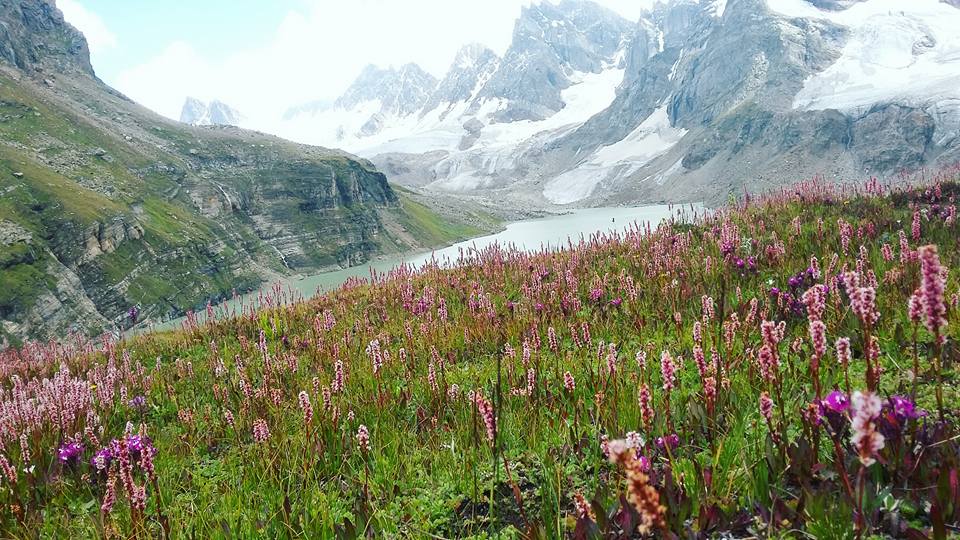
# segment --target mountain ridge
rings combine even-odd
[[[207,103],[195,98],[187,96],[181,111],[180,122],[196,125],[240,126],[244,119],[243,115],[237,110],[218,100],[213,100]]]
[[[897,174],[927,166],[938,167],[960,159],[960,94],[954,59],[960,48],[948,28],[960,22],[956,1],[922,0],[905,5],[887,0],[676,0],[658,3],[630,24],[589,1],[566,0],[527,7],[515,23],[514,39],[503,58],[486,63],[482,82],[472,89],[429,100],[415,116],[385,118],[372,137],[356,131],[340,140],[343,146],[365,156],[401,182],[435,191],[513,198],[533,204],[607,205],[670,199],[720,202],[733,193],[821,173],[833,178]],[[340,110],[338,118],[301,116],[290,132],[292,139],[309,140],[352,113]],[[445,78],[475,82],[482,78],[463,74],[455,61]],[[509,91],[501,91],[500,81],[509,81]]]

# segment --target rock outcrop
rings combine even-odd
[[[94,72],[89,59],[89,50],[86,40],[79,31],[64,21],[62,14],[56,6],[54,0],[5,0],[0,6],[0,58],[23,70],[43,72],[79,71],[92,76]]]

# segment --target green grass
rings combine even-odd
[[[3,285],[0,289],[0,319],[6,319],[34,304],[44,290],[52,286],[51,277],[45,272],[46,262],[43,258],[38,259],[31,253],[31,248],[22,244],[16,244],[11,247],[0,246],[0,270],[3,276]]]
[[[910,249],[935,243],[948,272],[946,298],[958,293],[958,223],[944,219],[922,191],[900,198],[852,196],[763,201],[689,225],[666,226],[650,237],[612,238],[553,254],[489,256],[474,264],[353,286],[304,302],[119,343],[111,360],[100,354],[65,357],[71,383],[97,394],[66,433],[80,432],[94,416],[104,428],[98,444],[122,435],[128,422],[147,433],[156,447],[157,484],[149,482],[146,514],[134,512],[122,488],[112,512],[100,513],[106,481],[88,463],[95,448],[87,437],[82,463],[68,468],[52,462],[64,434],[44,422],[28,442],[40,474],[0,493],[0,533],[34,529],[41,537],[158,536],[167,522],[174,537],[443,538],[552,538],[573,536],[578,525],[614,538],[634,514],[623,503],[623,471],[603,456],[601,438],[619,439],[634,430],[647,441],[641,452],[652,464],[650,484],[666,509],[666,526],[677,535],[838,538],[851,536],[856,506],[863,504],[862,535],[902,535],[908,527],[932,538],[938,524],[960,521],[948,481],[960,468],[957,423],[960,395],[957,350],[948,344],[939,363],[932,334],[907,319],[907,300],[919,283],[918,264],[882,257],[885,242],[899,255],[898,232],[911,236],[912,202],[929,214]],[[851,271],[858,266],[877,277],[879,363],[884,367],[876,393],[911,395],[915,345],[920,369],[915,403],[929,414],[889,434],[877,465],[862,466],[848,432],[832,435],[829,421],[813,424],[802,412],[817,399],[814,378],[823,389],[865,389],[864,328],[833,279],[845,265]],[[816,256],[831,288],[823,317],[831,345],[814,371],[807,317],[771,296]],[[694,359],[694,322],[703,320],[703,295],[714,298],[716,318],[701,325],[703,347],[719,351],[718,395],[711,403]],[[762,377],[757,358],[761,319],[785,322],[773,378]],[[195,260],[171,259],[163,282],[143,283],[146,289],[176,296]],[[497,434],[492,442],[469,392],[479,392],[493,403]],[[16,364],[23,378],[52,376],[61,363],[42,358]],[[663,350],[683,360],[674,389],[666,392],[659,358]],[[851,337],[855,357],[847,370],[838,362],[831,343],[840,336]],[[594,504],[591,524],[574,514],[575,494]],[[651,388],[653,417],[645,419],[637,398],[641,385]],[[836,225],[840,217],[853,225],[851,247],[843,250]],[[729,260],[721,254],[722,237],[733,228],[739,236]],[[768,422],[758,410],[762,391],[772,395],[775,412]],[[960,322],[953,304],[943,333],[955,340]],[[306,426],[297,395],[306,391],[315,415]],[[390,356],[375,373],[371,344],[375,340]],[[736,271],[734,259],[756,256],[757,272]],[[254,441],[253,424],[262,419],[271,431],[265,442]],[[10,440],[4,455],[22,470],[17,440]],[[654,441],[674,433],[681,443],[668,453]],[[369,428],[371,451],[358,447],[359,425]],[[9,505],[35,500],[22,518],[14,515]],[[136,411],[125,399],[145,395],[147,407]],[[850,476],[860,496],[849,498],[842,476]],[[339,361],[343,363],[344,388],[335,389]],[[145,472],[134,466],[135,483],[148,484]],[[563,388],[566,371],[576,380],[574,391]],[[960,187],[945,183],[944,201]],[[634,360],[638,350],[648,353],[645,366]],[[946,424],[936,427],[942,400]],[[905,526],[891,532],[891,515]],[[606,355],[615,343],[612,373]],[[531,371],[533,393],[525,394]]]
[[[381,229],[377,207],[393,205],[393,194],[369,163],[272,138],[226,130],[205,130],[163,121],[124,100],[66,76],[58,80],[55,94],[33,88],[30,80],[19,81],[0,74],[0,217],[29,230],[36,250],[50,253],[82,278],[85,293],[108,320],[121,316],[129,306],[140,302],[149,313],[181,313],[228,294],[234,288],[245,290],[257,285],[261,271],[289,272],[269,244],[272,226],[261,229],[262,218],[272,219],[305,236],[300,247],[307,255],[294,261],[298,273],[356,262],[386,251],[407,251],[411,246],[404,240],[375,232]],[[143,228],[144,238],[122,244],[117,251],[89,260],[83,257],[86,243],[97,226],[117,220]],[[29,284],[17,288],[15,309],[8,318],[22,322],[40,294],[48,290],[54,276],[38,277],[47,267],[37,264],[14,273],[0,272],[0,280]],[[203,216],[192,197],[220,197],[216,184],[236,193],[246,206],[212,217]],[[421,225],[431,245],[447,237],[436,232],[440,222],[426,208],[416,207],[409,222]],[[338,199],[324,201],[333,172]],[[33,337],[46,337],[60,328],[31,328]],[[332,206],[328,211],[305,208],[317,203]]]
[[[481,235],[485,232],[477,227],[468,224],[451,222],[442,218],[432,210],[406,196],[400,196],[402,212],[399,217],[400,222],[406,230],[419,240],[430,246],[442,245]]]
[[[7,204],[10,209],[31,222],[30,215],[46,212],[49,216],[61,219],[75,220],[87,224],[100,220],[107,219],[124,211],[124,206],[96,192],[86,188],[58,173],[29,159],[25,155],[10,148],[0,145],[0,186],[17,186]],[[22,177],[15,177],[13,173],[21,173]]]

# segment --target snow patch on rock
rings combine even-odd
[[[841,11],[822,10],[803,0],[766,0],[773,12],[792,18],[807,18],[825,20],[848,28],[850,36],[837,61],[825,70],[809,77],[794,100],[793,107],[800,109],[835,109],[848,111],[882,102],[897,102],[913,105],[922,105],[940,100],[960,98],[960,14],[960,10],[937,0],[869,0],[854,4]]]

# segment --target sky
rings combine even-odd
[[[143,105],[177,120],[184,100],[188,95],[204,100],[220,99],[252,120],[273,121],[290,107],[310,101],[335,99],[369,63],[384,67],[414,62],[439,78],[443,76],[461,45],[478,41],[502,55],[510,43],[513,25],[522,7],[536,0],[56,0],[67,21],[83,31],[90,45],[93,66],[101,79]],[[631,20],[638,20],[642,9],[653,0],[596,0]]]

